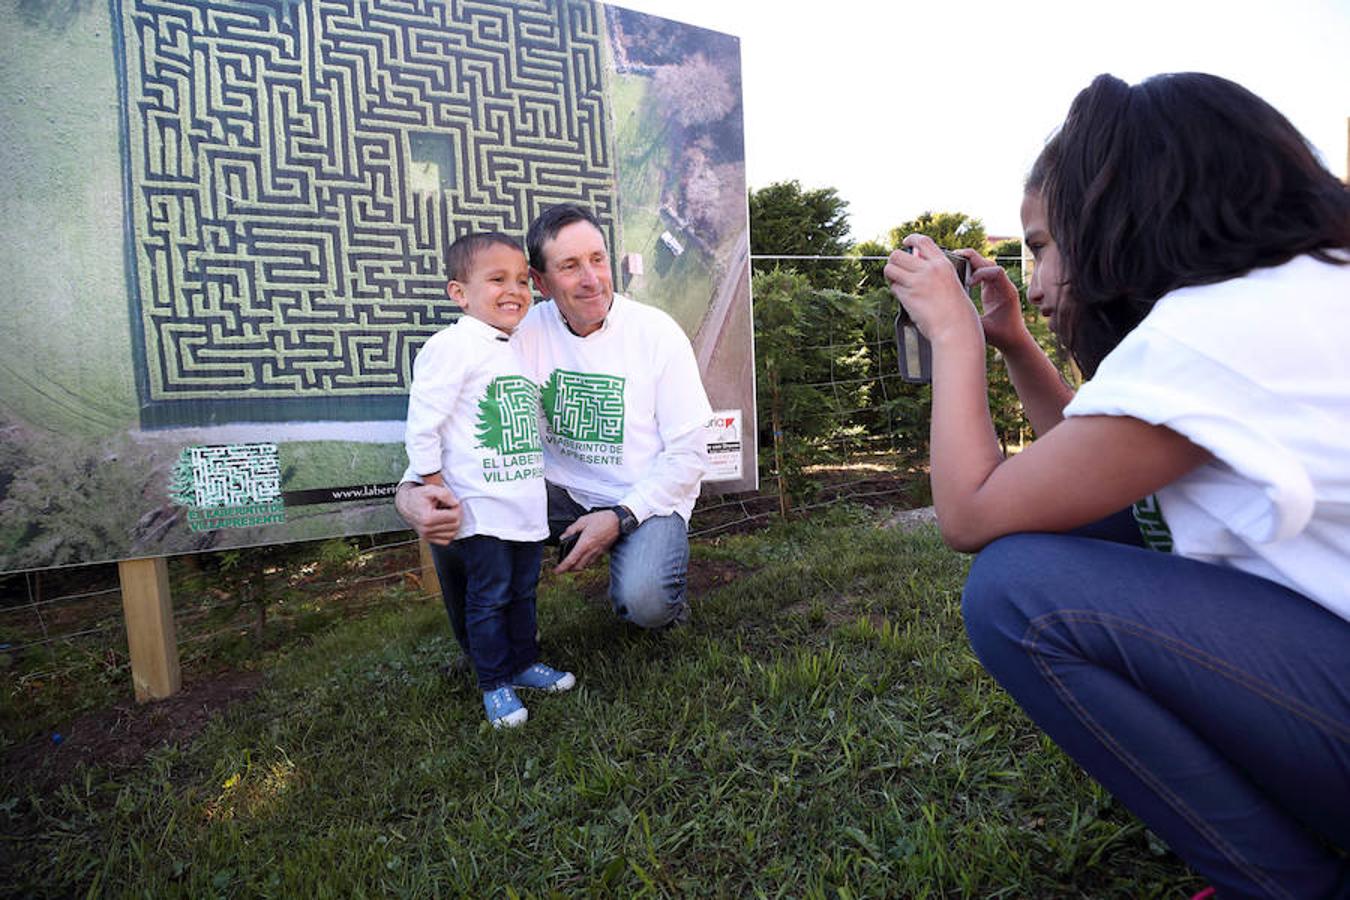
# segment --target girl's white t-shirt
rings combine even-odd
[[[1286,585],[1350,621],[1350,326],[1350,265],[1336,266],[1307,256],[1221,283],[1179,289],[1161,298],[1143,322],[1123,339],[1065,409],[1065,415],[1121,415],[1168,427],[1212,453],[1213,460],[1159,491],[1156,497],[1179,555],[1227,565]]]

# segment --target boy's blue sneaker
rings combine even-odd
[[[516,674],[512,680],[512,686],[518,688],[527,688],[552,692],[560,692],[569,690],[576,684],[575,676],[569,672],[561,672],[547,665],[540,663],[536,663]]]
[[[515,693],[511,686],[504,686],[497,689],[483,692],[483,700],[487,717],[494,728],[519,726],[527,722],[528,712]]]

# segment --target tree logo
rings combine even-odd
[[[272,443],[207,446],[191,446],[183,449],[170,474],[167,495],[171,501],[187,509],[189,526],[194,532],[285,523],[278,448]]]
[[[1151,495],[1133,504],[1132,510],[1134,518],[1138,526],[1145,545],[1154,550],[1166,553],[1173,552],[1173,538],[1171,530],[1164,517],[1156,495]]]
[[[476,436],[479,446],[504,455],[541,451],[538,423],[539,389],[529,378],[513,375],[496,378],[488,386],[480,402]]]

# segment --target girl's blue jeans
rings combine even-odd
[[[508,541],[485,535],[475,535],[454,542],[465,573],[464,619],[469,651],[481,690],[492,690],[510,683],[512,676],[537,661],[536,595],[542,557],[542,542],[524,542]]]
[[[1142,548],[1127,514],[1072,534],[1017,534],[992,542],[974,560],[962,603],[967,631],[980,661],[1051,738],[1217,889],[1218,897],[1350,898],[1350,867],[1343,849],[1350,846],[1350,624],[1293,590],[1236,570]],[[1329,577],[1350,577],[1350,567]]]

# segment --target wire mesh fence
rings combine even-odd
[[[253,584],[241,574],[221,574],[217,553],[175,559],[170,570],[174,624],[178,646],[189,656],[197,645],[251,635],[259,606],[274,625],[324,604],[347,610],[400,602],[423,593],[421,560],[416,537],[408,531],[343,541],[350,549],[325,562],[325,545],[331,558],[334,542],[239,551],[261,557]],[[122,598],[115,565],[14,574],[0,583],[0,671],[7,670],[20,683],[57,678],[89,666],[125,667],[127,648]],[[820,490],[807,500],[793,503],[788,513],[796,515],[846,502],[912,504],[923,473],[899,470],[905,463],[892,453],[841,454],[842,464],[830,468]],[[763,490],[703,497],[690,521],[690,538],[696,541],[767,525],[782,515],[779,492],[770,479]]]
[[[784,492],[784,482],[768,463],[768,446],[761,446],[761,491],[702,497],[689,526],[695,541],[766,525],[785,513],[796,516],[839,503],[922,505],[926,500],[926,477],[913,461],[921,438],[900,414],[904,404],[924,403],[923,390],[902,381],[894,361],[894,304],[876,304],[868,311],[862,332],[827,326],[802,342],[800,350],[818,353],[830,362],[821,376],[796,386],[813,390],[840,428],[810,438],[817,471],[811,490]],[[349,549],[334,553],[335,542],[314,542],[308,549],[256,548],[234,552],[247,559],[232,570],[223,569],[216,553],[175,559],[170,572],[177,643],[188,652],[248,633],[263,616],[280,623],[320,604],[355,606],[393,602],[421,592],[421,562],[415,537],[408,531],[336,541]],[[0,576],[0,674],[28,681],[53,677],[97,662],[106,667],[126,666],[127,649],[121,590],[115,564]],[[796,439],[790,428],[781,437]]]
[[[322,603],[350,610],[378,595],[379,602],[391,602],[409,594],[387,591],[388,586],[406,583],[420,588],[421,566],[416,537],[405,532],[339,541],[349,550],[333,554],[334,541],[239,551],[260,558],[260,565],[248,567],[249,576],[220,576],[217,553],[178,558],[171,569],[174,623],[178,646],[199,644],[228,635],[240,636],[250,630],[260,606],[274,621],[296,616]],[[113,664],[124,664],[127,649],[121,591],[115,566],[101,565],[14,575],[0,583],[0,668],[9,669],[19,682],[55,677],[87,664],[90,648],[108,648],[115,658]],[[324,562],[325,547],[333,559]]]

